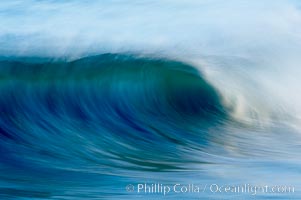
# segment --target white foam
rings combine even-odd
[[[210,80],[225,94],[234,93],[235,100],[237,105],[236,114],[240,116],[247,110],[258,110],[262,113],[270,113],[270,108],[281,110],[288,110],[300,118],[301,108],[300,70],[301,56],[301,3],[293,0],[281,1],[273,0],[257,1],[187,0],[183,1],[177,0],[134,0],[68,1],[40,1],[30,0],[18,1],[2,0],[0,4],[0,56],[46,56],[76,58],[93,54],[105,53],[128,52],[166,56],[189,62],[197,60],[206,65],[199,65],[201,71],[206,71]],[[210,63],[207,58],[222,58],[219,63]],[[252,63],[244,62],[239,63],[241,59]],[[222,60],[231,58],[223,64]],[[234,102],[231,98],[227,102]]]

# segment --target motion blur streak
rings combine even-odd
[[[130,183],[130,189],[138,183],[151,185],[157,183],[167,184],[224,185],[285,185],[294,187],[296,192],[279,194],[263,193],[256,194],[256,199],[300,199],[300,194],[301,106],[300,70],[301,56],[301,5],[299,1],[219,1],[177,1],[162,0],[128,1],[33,1],[0,1],[0,199],[158,199],[255,199],[252,195],[216,193],[211,192],[161,195],[155,194],[139,194],[125,190]]]

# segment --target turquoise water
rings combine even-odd
[[[212,85],[202,73],[193,66],[177,61],[167,59],[115,54],[105,54],[72,61],[58,61],[17,58],[4,59],[0,63],[0,114],[0,171],[0,195],[2,199],[255,199],[300,199],[300,174],[301,166],[299,160],[298,130],[276,119],[271,119],[269,126],[261,126],[255,123],[250,124],[240,121],[233,116],[234,108],[228,105],[219,89]],[[226,186],[233,187],[244,186],[250,190],[242,192],[225,192]],[[291,187],[291,191],[271,191],[272,186],[284,186]],[[266,191],[259,189],[255,192],[254,186],[268,186]],[[154,189],[155,184],[165,187],[166,193],[159,189]]]
[[[152,199],[232,199],[236,200],[267,199],[301,199],[300,189],[301,171],[301,67],[301,0],[256,0],[250,1],[228,0],[91,0],[0,0],[0,200],[29,200]]]

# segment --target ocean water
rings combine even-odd
[[[27,1],[4,1],[0,3],[0,199],[176,199],[301,199],[301,177],[301,131],[300,127],[301,111],[300,65],[301,39],[301,9],[298,1],[155,1]]]

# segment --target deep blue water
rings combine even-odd
[[[202,73],[192,66],[178,61],[117,54],[105,54],[72,61],[58,61],[17,58],[3,59],[0,64],[0,199],[255,199],[300,199],[300,173],[301,167],[298,155],[298,131],[276,119],[267,127],[243,123],[232,116],[233,108],[225,103],[224,98],[220,90],[211,84]],[[236,186],[245,184],[252,186],[289,186],[294,188],[294,192],[256,192],[215,192],[216,186]],[[160,184],[172,188],[178,183],[177,191],[183,186],[194,185],[200,188],[199,192],[181,192],[171,191],[165,195],[159,192],[142,189],[138,191],[139,184]],[[129,184],[134,187],[134,191],[126,191]]]

